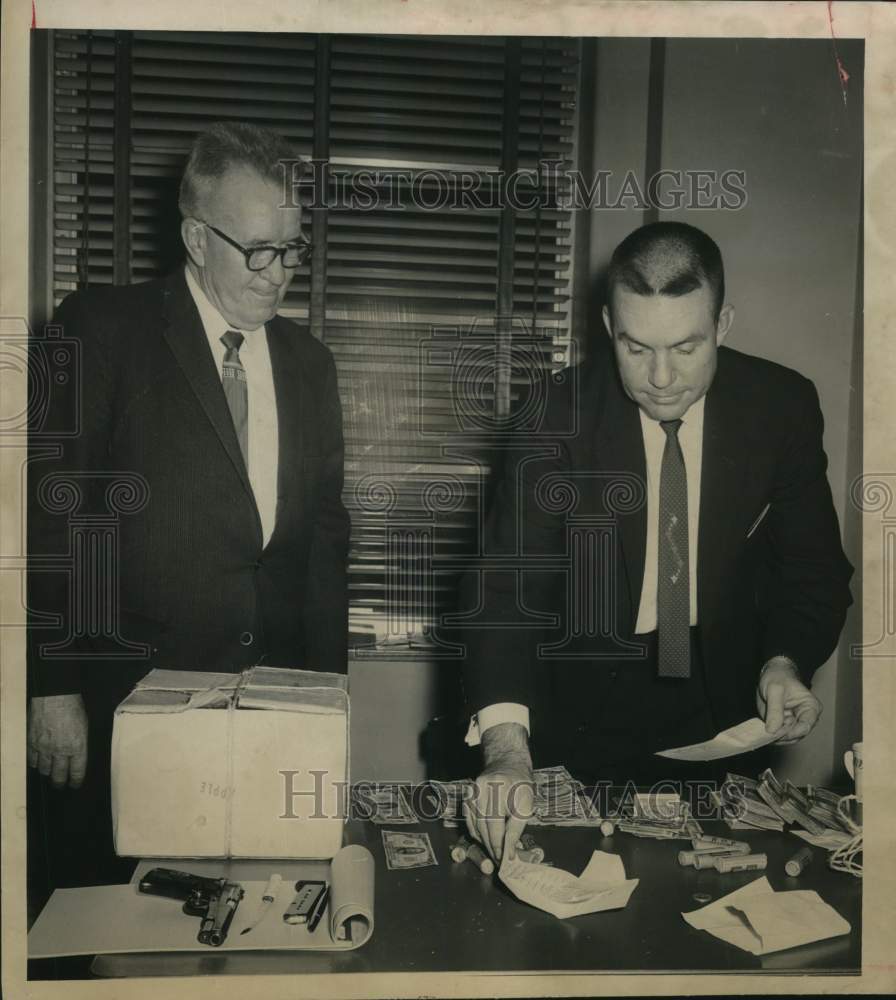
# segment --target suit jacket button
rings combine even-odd
[[[240,639],[240,643],[245,646],[251,645],[253,641],[253,636],[251,632],[246,631],[241,634]]]

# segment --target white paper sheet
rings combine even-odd
[[[802,890],[775,892],[764,876],[702,908],[682,915],[686,922],[699,930],[704,930],[727,942],[756,955],[763,955],[849,933],[851,928],[849,923],[814,891]]]
[[[748,752],[768,744],[774,741],[774,735],[766,733],[764,722],[756,717],[721,732],[710,740],[700,743],[658,752],[656,755],[678,760],[693,761],[708,761]]]
[[[201,919],[183,913],[181,900],[139,893],[136,884],[56,889],[28,934],[28,958],[41,958],[85,954],[105,954],[167,951],[198,951],[211,955],[221,952],[255,950],[348,950],[362,946],[371,937],[374,927],[374,860],[365,847],[351,844],[337,853],[332,862],[306,862],[306,876],[329,880],[332,893],[323,918],[312,933],[303,925],[289,925],[281,919],[295,892],[293,880],[284,880],[278,888],[274,904],[249,934],[241,935],[242,929],[255,921],[267,881],[240,880],[246,895],[237,908],[225,943],[216,949],[196,941]],[[196,871],[197,865],[188,863],[171,866],[181,870]]]
[[[600,851],[594,851],[588,865],[579,877],[561,869],[522,861],[517,857],[511,862],[505,858],[499,870],[499,877],[520,900],[562,919],[594,912],[625,907],[639,880],[626,878],[622,862],[619,856]]]

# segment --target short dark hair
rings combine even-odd
[[[251,124],[238,122],[216,122],[196,137],[181,181],[178,204],[182,217],[197,216],[203,188],[209,181],[220,178],[227,171],[235,167],[245,167],[253,170],[265,179],[280,183],[284,178],[281,161],[302,162],[286,139],[271,130]]]
[[[611,258],[607,281],[607,295],[610,306],[616,285],[620,285],[637,294],[678,296],[686,294],[703,285],[708,286],[713,296],[714,319],[718,320],[724,302],[725,292],[724,269],[720,250],[712,238],[698,228],[679,222],[657,222],[642,226],[627,236],[616,248]]]

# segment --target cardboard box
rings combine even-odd
[[[330,859],[341,849],[348,778],[349,704],[346,675],[256,666],[238,675],[153,669],[115,710],[112,744],[112,811],[116,852],[123,856],[170,858],[193,857],[293,858]]]

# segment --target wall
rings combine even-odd
[[[422,781],[426,776],[419,745],[420,737],[428,722],[436,714],[437,680],[435,664],[424,660],[392,660],[352,658],[349,668],[349,680],[351,700],[350,757],[351,780],[392,781]]]

